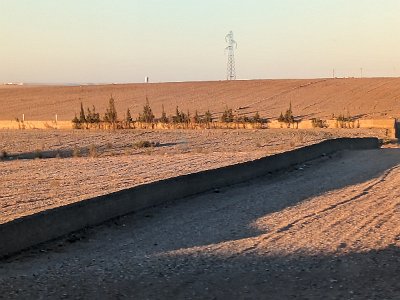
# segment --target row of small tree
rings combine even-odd
[[[79,119],[76,114],[72,121],[75,128],[79,129],[84,127],[89,128],[90,126],[94,126],[99,127],[102,122],[106,123],[114,127],[115,127],[118,120],[117,117],[117,112],[115,106],[115,101],[112,95],[109,101],[109,105],[102,119],[101,120],[100,115],[96,110],[95,106],[93,105],[91,110],[88,106],[85,114],[85,110],[81,101]],[[129,108],[128,111],[129,114]]]
[[[123,122],[119,122],[114,98],[111,96],[107,109],[102,118],[93,104],[92,108],[88,108],[84,109],[83,103],[81,103],[79,117],[76,114],[72,121],[76,129],[94,127],[99,127],[104,124],[115,129],[117,126],[130,128],[132,123],[134,122],[130,109],[128,108]],[[192,123],[199,124],[210,124],[213,120],[212,113],[208,110],[203,114],[199,114],[197,109],[192,117],[189,111],[185,112],[176,107],[175,115],[168,117],[162,105],[162,110],[161,117],[157,119],[154,114],[150,106],[148,99],[146,97],[146,103],[141,114],[140,112],[135,122],[146,123],[155,123],[188,124]],[[267,121],[261,118],[258,112],[252,117],[234,115],[233,110],[228,108],[226,108],[219,120],[224,123],[230,123],[234,122],[243,123],[262,123]]]
[[[262,119],[257,111],[253,117],[249,117],[245,115],[236,115],[234,114],[232,109],[226,108],[222,115],[220,119],[221,122],[226,123],[233,123],[231,122],[240,123],[266,123],[267,121],[266,119]]]

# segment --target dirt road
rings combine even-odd
[[[345,152],[310,163],[296,169],[172,203],[163,207],[124,217],[96,228],[50,243],[0,262],[0,299],[235,299],[400,299],[400,148],[363,151]]]

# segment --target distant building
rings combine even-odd
[[[22,86],[23,84],[24,83],[19,83],[7,82],[9,83],[4,83],[4,85],[17,85]]]

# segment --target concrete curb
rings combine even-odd
[[[56,238],[89,226],[96,225],[113,218],[154,206],[173,200],[179,199],[211,190],[215,188],[243,182],[263,175],[317,158],[323,155],[343,150],[372,149],[379,148],[379,140],[375,138],[340,138],[326,141],[313,145],[239,164],[176,177],[139,186],[56,208],[18,219],[0,225],[0,257],[14,253],[30,247]]]

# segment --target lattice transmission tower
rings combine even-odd
[[[227,73],[227,80],[235,80],[236,78],[235,61],[235,57],[234,53],[237,48],[237,43],[234,39],[233,32],[231,31],[226,35],[225,40],[228,44],[228,45],[225,49],[225,50],[228,54]]]

